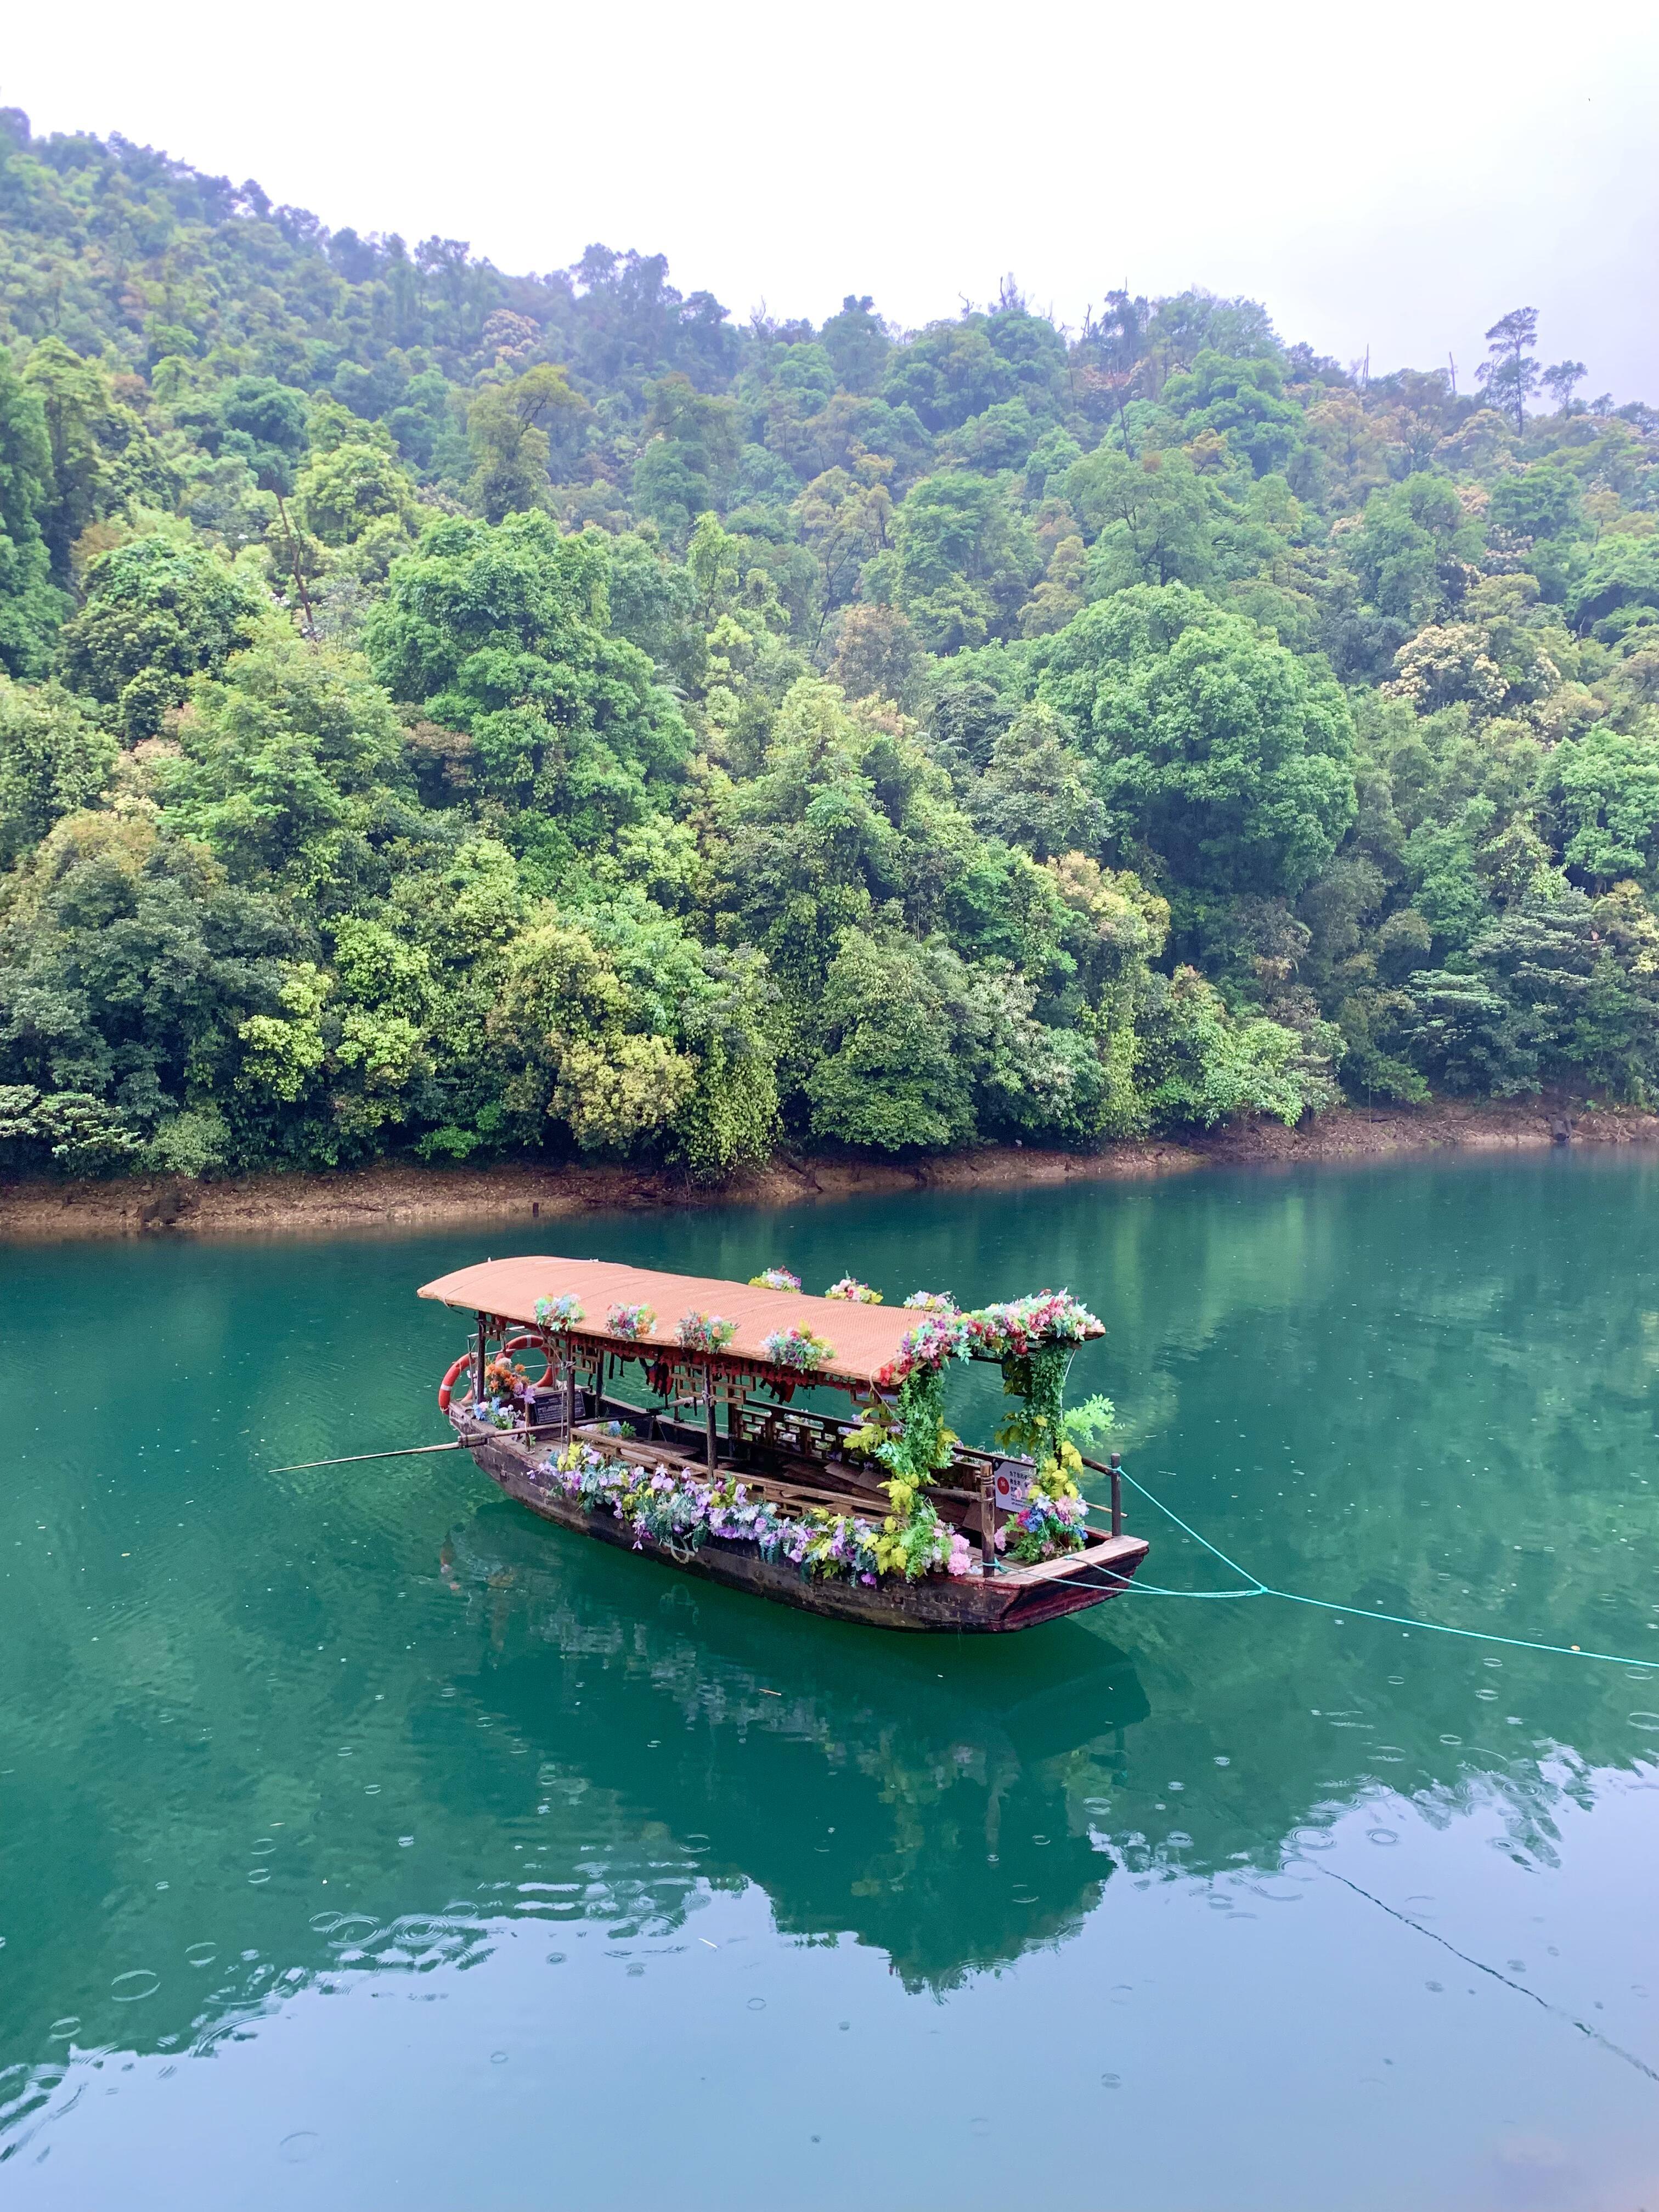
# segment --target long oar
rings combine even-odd
[[[304,1471],[392,1457],[443,1452],[467,1448],[464,1443],[459,1440],[452,1443],[349,1455],[310,1462],[295,1463],[267,1470],[271,1473]]]
[[[271,1473],[304,1471],[393,1457],[444,1452],[472,1448],[470,1440],[461,1439],[451,1443],[349,1455],[309,1462],[295,1463],[267,1470]],[[501,1432],[510,1436],[526,1437],[562,1432],[562,1424],[552,1423]]]

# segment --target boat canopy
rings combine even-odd
[[[850,1388],[869,1388],[900,1352],[905,1338],[922,1317],[914,1310],[830,1299],[715,1279],[685,1276],[600,1261],[538,1255],[475,1263],[422,1286],[420,1297],[538,1329],[537,1302],[574,1297],[583,1316],[565,1331],[573,1341],[637,1359],[661,1358],[702,1365],[708,1357],[678,1342],[678,1325],[687,1314],[704,1314],[735,1324],[735,1332],[714,1357],[715,1364],[748,1362],[777,1375],[788,1374],[767,1352],[765,1340],[777,1332],[803,1328],[833,1348],[813,1369],[814,1378]],[[606,1315],[616,1306],[649,1306],[657,1316],[652,1331],[635,1338],[609,1329]]]

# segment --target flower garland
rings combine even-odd
[[[544,1328],[565,1332],[579,1327],[585,1316],[583,1305],[574,1293],[566,1293],[552,1297],[538,1297],[533,1309],[536,1322]]]
[[[865,1425],[845,1439],[848,1449],[870,1452],[889,1471],[883,1486],[891,1504],[878,1543],[882,1568],[915,1580],[938,1565],[964,1572],[951,1562],[969,1557],[968,1541],[940,1518],[932,1501],[921,1494],[927,1483],[950,1462],[951,1449],[959,1439],[945,1424],[945,1367],[949,1358],[967,1356],[958,1317],[929,1311],[903,1338],[899,1352],[876,1378],[878,1395],[866,1410]],[[896,1394],[890,1407],[880,1394],[889,1389]]]
[[[1058,1455],[1063,1439],[1062,1406],[1064,1386],[1073,1355],[1069,1348],[1062,1345],[1043,1346],[1025,1354],[1006,1352],[1000,1360],[1005,1395],[1019,1401],[1018,1410],[1008,1413],[995,1431],[994,1439],[999,1449],[1030,1455],[1039,1466]]]
[[[1102,1323],[1067,1291],[1044,1291],[1017,1300],[990,1305],[967,1316],[972,1334],[971,1351],[979,1355],[1000,1359],[1011,1355],[1025,1356],[1042,1347],[1058,1343],[1075,1344],[1104,1334]]]
[[[607,1507],[632,1529],[635,1550],[647,1542],[696,1550],[712,1535],[726,1541],[753,1542],[767,1559],[789,1561],[806,1578],[848,1578],[869,1587],[891,1568],[881,1534],[863,1516],[839,1515],[815,1507],[786,1516],[764,1498],[753,1498],[735,1474],[711,1481],[665,1466],[644,1469],[608,1456],[592,1443],[576,1442],[538,1472],[569,1500],[593,1511]],[[971,1547],[959,1533],[951,1532],[915,1574],[936,1565],[954,1576],[966,1574],[971,1564]]]
[[[737,1333],[737,1322],[698,1310],[692,1310],[683,1316],[677,1325],[677,1339],[681,1346],[688,1350],[703,1352],[717,1352],[730,1343]]]
[[[769,1334],[763,1342],[763,1353],[773,1364],[799,1372],[820,1370],[835,1356],[835,1347],[801,1326],[794,1326]]]
[[[1073,1346],[1104,1331],[1099,1321],[1067,1292],[1047,1292],[963,1314],[945,1293],[914,1292],[904,1305],[922,1316],[903,1338],[898,1352],[874,1378],[878,1393],[896,1392],[896,1403],[890,1409],[878,1395],[862,1427],[847,1440],[853,1448],[872,1451],[890,1471],[885,1487],[894,1509],[884,1528],[897,1563],[934,1541],[935,1510],[921,1492],[933,1474],[948,1465],[956,1437],[944,1424],[944,1376],[950,1361],[975,1356],[997,1359],[1003,1368],[1005,1393],[1021,1400],[1021,1409],[1006,1419],[996,1436],[1003,1448],[1029,1451],[1036,1466],[1028,1498],[1031,1522],[1015,1537],[1015,1556],[1022,1559],[1051,1557],[1081,1545],[1084,1512],[1075,1476],[1082,1469],[1079,1452],[1061,1436],[1061,1399]]]
[[[611,1306],[606,1315],[606,1328],[609,1334],[625,1341],[636,1342],[653,1334],[657,1319],[656,1310],[647,1304],[617,1304]]]
[[[904,1301],[906,1309],[921,1312],[924,1317],[903,1337],[898,1352],[874,1378],[878,1389],[896,1389],[918,1365],[941,1370],[950,1359],[976,1356],[1000,1360],[1023,1357],[1104,1334],[1103,1325],[1069,1293],[1044,1292],[1035,1297],[963,1313],[944,1294],[916,1292]]]
[[[848,1274],[830,1285],[823,1295],[829,1299],[878,1306],[884,1302],[882,1293]]]
[[[969,1357],[967,1318],[950,1306],[921,1308],[923,1317],[906,1334],[896,1355],[873,1377],[878,1390],[898,1389],[911,1373],[921,1368],[941,1374],[949,1360]]]
[[[975,1317],[975,1349],[1001,1363],[1005,1394],[1021,1401],[995,1432],[999,1445],[1030,1455],[1036,1468],[1024,1503],[1004,1536],[1012,1556],[1023,1563],[1035,1563],[1080,1548],[1087,1540],[1086,1509],[1078,1485],[1083,1465],[1076,1445],[1065,1437],[1062,1403],[1065,1381],[1075,1345],[1104,1332],[1099,1321],[1067,1292],[1047,1292],[989,1308]]]
[[[770,1267],[749,1280],[749,1286],[766,1288],[780,1291],[799,1294],[801,1289],[801,1279],[786,1268]]]
[[[1067,1292],[1046,1291],[1029,1297],[988,1307],[969,1316],[971,1348],[981,1356],[998,1359],[1002,1369],[1005,1395],[1020,1401],[1018,1410],[1009,1413],[996,1431],[995,1441],[1000,1448],[1029,1455],[1036,1464],[1039,1482],[1060,1478],[1048,1494],[1057,1500],[1078,1497],[1072,1468],[1081,1469],[1079,1454],[1064,1440],[1062,1404],[1065,1382],[1076,1344],[1103,1333],[1098,1320]]]

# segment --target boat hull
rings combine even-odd
[[[636,1534],[608,1508],[589,1510],[549,1485],[528,1449],[507,1435],[477,1434],[463,1438],[479,1468],[505,1492],[543,1519],[620,1548],[640,1550],[678,1571],[824,1616],[909,1632],[1003,1632],[1031,1626],[1098,1605],[1123,1591],[1148,1549],[1145,1540],[1127,1536],[1095,1538],[1084,1551],[1034,1567],[1000,1567],[993,1577],[931,1575],[915,1583],[886,1579],[873,1587],[837,1579],[805,1577],[792,1563],[765,1559],[754,1545],[710,1536],[696,1547],[670,1547]]]

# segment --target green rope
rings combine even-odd
[[[1123,1472],[1121,1479],[1242,1580],[1247,1587],[1235,1589],[1184,1591],[1170,1589],[1128,1579],[1120,1583],[1122,1590],[1163,1596],[1207,1600],[1272,1597],[1357,1620],[1375,1621],[1503,1646],[1659,1671],[1659,1661],[1592,1650],[1474,1630],[1334,1602],[1269,1586],[1214,1545],[1134,1478]]]

